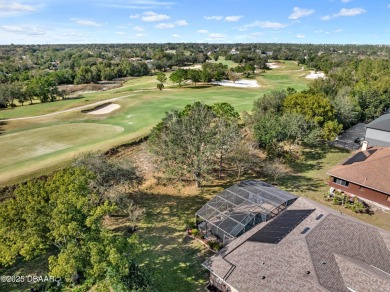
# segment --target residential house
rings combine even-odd
[[[366,129],[365,140],[366,141],[368,142],[368,146],[385,146],[390,147],[390,113],[388,113],[381,116],[370,123],[366,125]]]
[[[210,280],[209,291],[238,291],[242,292],[267,291],[390,291],[390,232],[378,228],[360,221],[305,198],[300,197],[273,219],[259,224],[230,243],[218,253],[203,263],[204,267],[210,271]]]
[[[390,208],[390,147],[371,147],[366,150],[358,152],[342,163],[329,170],[327,174],[331,177],[328,183],[331,188],[331,192],[337,190],[351,196],[356,196],[369,203],[375,203]]]

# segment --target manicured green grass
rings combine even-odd
[[[308,81],[305,77],[308,73],[307,69],[302,70],[302,66],[298,66],[295,61],[284,61],[278,64],[282,66],[280,68],[276,68],[269,70],[262,74],[257,78],[259,83],[263,85],[265,89],[266,88],[272,88],[285,89],[291,87],[298,91],[303,90],[307,88]]]
[[[116,136],[124,130],[121,127],[112,125],[85,123],[70,123],[63,124],[29,130],[6,135],[0,139],[0,147],[7,155],[0,156],[0,170],[5,167],[34,158],[76,146],[99,141]]]
[[[234,62],[230,60],[225,60],[225,57],[222,57],[220,56],[217,61],[212,60],[209,62],[214,63],[223,63],[221,64],[226,65],[230,68],[238,66],[239,64]]]
[[[70,112],[49,116],[23,120],[5,121],[0,130],[0,145],[6,154],[0,158],[0,186],[12,182],[19,176],[31,173],[40,173],[45,168],[52,168],[56,164],[61,163],[82,151],[106,150],[117,145],[147,134],[154,125],[158,123],[167,111],[174,109],[181,109],[186,105],[198,101],[210,104],[217,102],[226,102],[232,104],[238,112],[250,111],[255,100],[271,90],[293,87],[298,90],[306,88],[307,80],[298,76],[305,71],[290,70],[294,67],[294,62],[286,62],[285,67],[267,71],[256,78],[261,86],[260,88],[239,88],[198,84],[198,86],[187,85],[182,87],[172,86],[167,82],[165,90],[159,91],[154,87],[157,83],[155,75],[131,79],[125,83],[123,87],[103,92],[84,93],[81,98],[14,108],[9,110],[0,111],[0,118],[26,117],[46,114],[110,99],[119,98],[113,102],[120,104],[121,108],[109,114],[95,116],[82,113],[80,109]],[[50,128],[56,125],[70,123],[95,124],[117,126],[123,128],[123,132],[114,134],[94,132],[93,126],[86,126],[93,133],[78,132],[79,138],[76,134],[67,139],[70,146],[63,146],[61,136],[67,137],[66,127],[56,128]],[[13,140],[11,134],[18,134],[20,138]],[[46,129],[57,129],[54,135]]]

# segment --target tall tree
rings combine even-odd
[[[160,82],[157,84],[157,88],[160,90],[162,90],[164,88],[164,84],[167,80],[167,77],[165,73],[161,72],[159,72],[157,76],[157,80]]]
[[[183,83],[187,78],[187,71],[183,69],[179,69],[171,73],[170,77],[169,77],[172,82],[175,83],[176,83],[181,87]]]
[[[53,79],[49,76],[44,76],[42,77],[36,77],[34,78],[28,83],[27,88],[28,95],[31,96],[37,97],[42,103],[55,101],[60,94],[60,93],[56,84]]]
[[[182,112],[175,111],[167,113],[165,118],[152,131],[149,141],[151,151],[158,156],[161,170],[172,178],[182,179],[189,176],[195,180],[199,188],[212,166],[215,158],[215,148],[213,141],[217,133],[216,125],[213,122],[215,115],[209,106],[197,102]]]
[[[216,103],[212,105],[212,109],[216,116],[215,122],[217,131],[217,134],[214,141],[218,158],[219,156],[219,177],[221,178],[223,166],[224,158],[230,154],[239,144],[242,139],[238,124],[239,115],[231,105],[227,103]]]
[[[189,69],[188,72],[188,78],[192,80],[191,81],[195,84],[196,87],[196,83],[197,83],[201,81],[201,72],[198,70],[193,69]]]

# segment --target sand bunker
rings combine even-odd
[[[235,83],[232,81],[226,80],[210,82],[213,84],[224,86],[238,87],[245,88],[253,88],[260,87],[256,80],[249,80],[240,79],[239,81],[238,79]]]
[[[281,63],[277,63],[271,62],[270,63],[266,63],[266,65],[269,67],[267,68],[274,69],[283,67],[281,65]]]
[[[121,107],[119,104],[117,104],[111,103],[113,104],[109,104],[103,107],[99,108],[98,109],[86,112],[87,114],[98,115],[106,114],[111,112]]]
[[[311,79],[324,78],[325,76],[326,75],[322,72],[317,72],[317,73],[314,71],[310,71],[310,74],[306,75],[306,77],[304,78]]]
[[[203,66],[199,64],[195,64],[197,65],[189,66],[181,67],[181,69],[201,69],[202,67]]]

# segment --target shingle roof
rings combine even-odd
[[[291,210],[315,210],[277,244],[249,241],[251,236],[278,218],[262,223],[227,245],[221,252],[208,260],[203,265],[238,291],[348,291],[348,288],[357,291],[390,291],[390,233],[335,211],[305,198],[299,197],[285,212]]]
[[[368,128],[376,129],[380,130],[390,132],[390,112],[389,114],[385,114],[376,119],[370,123],[365,126]]]
[[[390,148],[384,147],[374,147],[364,151],[358,152],[341,164],[331,169],[327,174],[356,184],[362,186],[388,194],[390,194]]]

